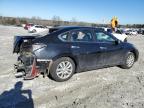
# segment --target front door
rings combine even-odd
[[[94,41],[93,36],[91,30],[85,29],[81,30],[73,30],[71,33],[71,48],[72,54],[76,57],[78,61],[78,65],[81,70],[83,70],[83,71],[92,69],[103,64],[103,58],[100,50],[99,47]]]
[[[104,54],[104,59],[103,57],[104,61],[104,65],[107,66],[116,65],[120,64],[120,63],[122,59],[122,55],[124,54],[122,54],[124,51],[122,47],[121,43],[116,43],[116,40],[118,40],[111,35],[103,32],[99,32],[95,31],[96,41],[99,45],[101,50],[102,50]]]

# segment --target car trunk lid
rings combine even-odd
[[[30,45],[33,39],[38,38],[35,36],[15,36],[14,38],[13,49],[13,53],[19,53],[20,52],[20,48],[23,42],[24,43],[28,45]]]

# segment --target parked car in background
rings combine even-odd
[[[31,26],[28,30],[30,33],[35,33],[38,32],[36,33],[42,32],[48,30],[48,28],[44,26],[40,25],[35,25]]]
[[[124,42],[127,42],[127,36],[123,30],[121,30],[117,29],[116,32],[112,33],[115,37]]]
[[[31,78],[33,78],[37,76],[36,72],[37,73],[43,73],[43,75],[48,75],[52,78],[57,81],[65,81],[71,78],[74,73],[79,72],[96,69],[105,67],[114,66],[119,66],[125,69],[128,69],[132,67],[134,63],[138,60],[138,56],[139,54],[137,49],[132,44],[125,42],[123,42],[111,34],[102,30],[102,29],[95,28],[89,27],[62,27],[58,28],[54,28],[53,31],[51,28],[51,33],[47,34],[48,35],[38,37],[32,36],[15,36],[14,47],[13,53],[19,53],[20,55],[18,58],[18,64],[14,65],[18,73],[21,69],[24,74],[26,80],[30,74]]]
[[[141,34],[144,35],[144,30],[142,30]]]
[[[113,34],[113,36],[114,36],[118,39],[124,42],[127,42],[127,35],[121,30],[117,29],[116,32],[112,32],[112,29],[108,28],[106,28],[103,30],[109,33]]]
[[[125,34],[128,35],[137,35],[139,33],[136,31],[132,30],[128,30],[128,32],[127,30]]]
[[[131,32],[130,30],[130,35],[137,35],[138,34],[137,31],[132,30]]]
[[[138,32],[138,34],[140,34],[144,35],[144,29],[139,29]]]
[[[140,29],[136,32],[138,32],[138,34],[142,34],[142,30]]]
[[[28,30],[28,29],[34,25],[33,23],[27,23],[29,24],[25,24],[24,29]]]

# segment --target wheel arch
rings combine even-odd
[[[134,54],[135,58],[135,63],[138,59],[138,57],[139,55],[137,51],[133,49],[134,50],[130,50],[130,52],[132,52]]]

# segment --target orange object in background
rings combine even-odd
[[[118,18],[117,17],[113,17],[111,21],[111,25],[112,31],[115,31],[115,29],[118,25]]]

